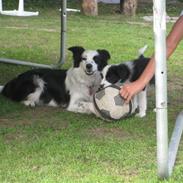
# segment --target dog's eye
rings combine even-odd
[[[82,58],[82,60],[86,61],[88,59],[86,58]]]
[[[100,73],[101,78],[103,79],[103,75],[104,74]]]

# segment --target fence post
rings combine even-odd
[[[167,80],[166,59],[166,19],[165,0],[154,0],[154,25],[155,47],[155,67],[156,89],[156,114],[157,136],[157,156],[158,172],[158,176],[161,178],[168,178],[168,129],[167,108]]]

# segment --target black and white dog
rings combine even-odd
[[[43,105],[56,107],[59,106],[63,107],[70,111],[77,112],[86,113],[90,113],[88,108],[81,104],[82,101],[87,102],[91,102],[93,93],[97,90],[100,84],[101,80],[101,76],[100,74],[102,70],[107,64],[107,63],[110,58],[110,53],[106,50],[85,50],[83,47],[77,46],[73,47],[68,48],[73,54],[73,67],[67,70],[51,69],[36,69],[30,70],[24,73],[19,75],[4,86],[0,88],[2,95],[14,101],[21,102],[27,106]]]
[[[101,74],[102,79],[100,87],[102,87],[100,88],[106,87],[112,84],[117,84],[115,85],[121,86],[125,83],[130,82],[132,82],[138,79],[146,67],[149,62],[150,58],[147,58],[143,56],[144,53],[147,48],[147,46],[142,47],[144,48],[139,49],[139,56],[137,59],[130,61],[124,62],[120,64],[112,65],[107,65],[103,70]],[[133,100],[134,106],[134,110],[136,109],[140,110],[139,111],[136,116],[143,117],[146,115],[147,105],[147,88],[146,86],[143,90],[136,95],[134,96]],[[152,79],[150,82],[151,84],[154,83],[154,78],[152,78]]]

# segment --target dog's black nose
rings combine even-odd
[[[89,69],[93,68],[92,67],[92,64],[86,64],[86,68]]]

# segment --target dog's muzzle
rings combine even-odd
[[[85,73],[88,75],[90,75],[94,74],[93,68],[92,64],[86,64],[86,69]]]

